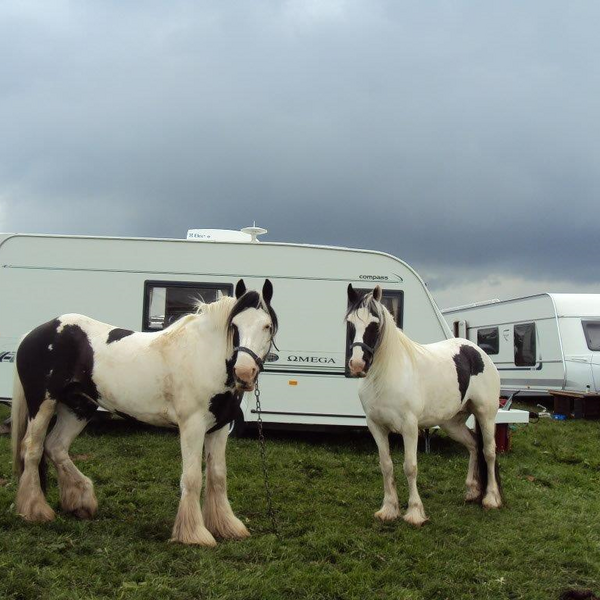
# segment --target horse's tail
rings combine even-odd
[[[23,471],[24,466],[21,449],[23,439],[27,430],[28,418],[28,410],[24,390],[17,369],[15,368],[11,409],[11,439],[12,445],[13,467],[14,474],[19,478]]]
[[[476,416],[474,414],[475,422],[475,432],[477,447],[477,461],[478,477],[481,489],[481,494],[480,501],[482,501],[487,489],[489,477],[487,463],[484,452],[484,445],[482,431],[480,425]],[[498,489],[502,502],[504,502],[504,496],[501,483],[500,472],[497,457],[497,455],[494,464],[495,478],[497,483]]]

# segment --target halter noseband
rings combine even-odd
[[[351,352],[354,347],[361,347],[364,351],[369,352],[373,357],[374,355],[375,349],[369,346],[363,342],[356,342],[350,345],[350,350]]]
[[[253,351],[246,347],[240,346],[233,349],[234,352],[244,352],[251,356],[256,363],[259,368],[259,372],[264,370],[264,361]]]

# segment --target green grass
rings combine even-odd
[[[464,449],[441,435],[433,438],[431,455],[419,454],[419,487],[431,523],[416,531],[401,521],[384,526],[372,518],[383,497],[375,444],[367,433],[332,435],[267,433],[270,471],[282,536],[281,542],[269,530],[257,442],[255,438],[231,439],[228,448],[229,487],[232,506],[254,535],[247,541],[221,543],[213,550],[167,543],[177,507],[180,470],[178,439],[175,433],[116,422],[94,424],[74,442],[72,451],[81,470],[93,479],[100,504],[97,519],[83,523],[60,513],[50,525],[30,525],[13,515],[15,484],[10,475],[9,436],[0,436],[0,599],[61,599],[108,598],[174,600],[196,598],[241,600],[293,598],[330,599],[429,599],[433,598],[554,599],[566,588],[591,588],[600,594],[600,423],[580,421],[559,422],[542,420],[514,432],[512,453],[500,457],[507,508],[486,513],[477,506],[463,504],[467,457]],[[394,452],[400,496],[406,502],[401,446],[396,439]],[[51,473],[49,501],[57,509],[56,481]],[[8,409],[0,407],[0,419],[7,417]]]

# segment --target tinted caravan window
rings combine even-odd
[[[386,307],[393,317],[395,322],[398,327],[402,328],[403,324],[403,291],[382,290],[382,296],[381,303]],[[348,365],[348,361],[350,357],[349,348],[351,341],[349,335],[350,333],[348,325],[347,329],[346,344],[346,361],[345,368],[346,376],[350,376]],[[355,290],[359,295],[363,296],[372,291],[372,289],[359,289],[355,288]],[[348,309],[350,306],[348,302]]]
[[[157,282],[147,281],[145,285],[143,325],[143,331],[156,331],[164,329],[185,315],[196,312],[197,302],[211,303],[225,296],[232,295],[233,285],[222,284],[171,282]]]
[[[498,328],[484,328],[482,329],[478,329],[477,334],[477,345],[489,355],[494,355],[499,353],[499,333]]]
[[[583,327],[588,348],[593,351],[600,351],[600,321],[582,321]]]
[[[514,326],[514,349],[515,365],[520,366],[535,366],[536,362],[536,330],[535,323],[525,323]]]

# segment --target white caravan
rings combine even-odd
[[[558,294],[545,293],[503,301],[498,300],[442,310],[443,314],[456,335],[474,341],[491,356],[501,374],[503,392],[511,392],[519,390],[529,395],[544,395],[551,391],[560,390],[580,392],[600,392],[600,294]]]
[[[63,313],[77,312],[126,329],[156,331],[192,310],[198,297],[208,302],[224,294],[232,294],[236,281],[243,277],[249,289],[260,289],[268,276],[274,284],[273,304],[279,319],[278,350],[273,349],[260,380],[263,420],[272,424],[295,425],[355,426],[367,424],[357,393],[358,380],[346,377],[346,330],[343,319],[347,304],[347,284],[369,291],[378,283],[384,290],[384,300],[398,323],[410,337],[424,344],[446,339],[452,335],[443,317],[418,274],[403,261],[383,253],[365,250],[278,243],[257,243],[254,237],[194,230],[187,240],[0,234],[0,399],[11,400],[15,350],[22,335],[32,328]],[[246,393],[242,406],[245,421],[256,421],[253,395]]]

